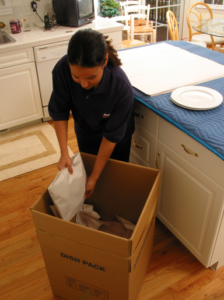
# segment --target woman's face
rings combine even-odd
[[[108,59],[108,53],[105,59],[105,63],[103,65],[90,68],[86,67],[81,67],[77,65],[69,65],[71,72],[72,77],[74,81],[80,84],[83,88],[87,89],[96,88],[99,84],[101,80],[103,75],[104,67],[106,66]]]

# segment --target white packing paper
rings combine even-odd
[[[57,211],[61,218],[68,221],[72,220],[75,216],[82,208],[83,203],[85,199],[84,197],[86,186],[87,177],[81,156],[79,151],[71,158],[72,164],[73,172],[72,176],[69,172],[67,168],[62,169],[58,174],[55,179],[48,188],[49,193],[51,197]]]

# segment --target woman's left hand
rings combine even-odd
[[[86,198],[90,197],[90,196],[93,192],[96,184],[96,180],[92,179],[91,176],[90,176],[87,181],[85,194],[84,197]]]
[[[107,162],[113,151],[116,144],[116,143],[111,142],[104,137],[103,136],[101,143],[99,151],[94,165],[93,170],[87,181],[85,194],[84,197],[87,198],[93,193],[96,183],[99,177]]]

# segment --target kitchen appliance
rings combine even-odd
[[[67,54],[68,43],[69,41],[62,42],[51,44],[34,47],[34,52],[36,64],[38,78],[39,84],[44,117],[43,118],[44,121],[51,119],[48,112],[48,105],[53,88],[52,83],[52,71],[54,67],[61,57]]]
[[[46,29],[50,29],[51,27],[49,18],[48,14],[44,16],[44,22],[45,26],[43,27]]]
[[[86,24],[91,22],[95,19],[94,6],[94,0],[61,0],[52,0],[53,9],[56,16],[57,23],[61,25],[74,27],[78,27]]]

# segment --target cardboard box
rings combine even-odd
[[[127,239],[92,229],[54,217],[49,207],[53,203],[47,190],[43,194],[31,208],[31,212],[37,231],[38,238],[42,251],[50,283],[54,294],[67,300],[100,300],[136,300],[150,261],[152,250],[157,203],[159,191],[160,174],[158,170],[113,160],[109,160],[98,181],[95,190],[86,203],[94,205],[94,210],[98,212],[104,220],[116,220],[117,214],[137,225],[130,239]],[[95,160],[95,156],[81,153],[88,177],[91,173]]]

